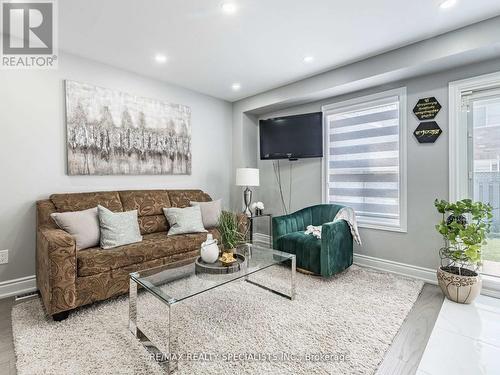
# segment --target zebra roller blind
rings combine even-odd
[[[401,228],[401,217],[400,138],[400,96],[397,95],[340,107],[325,111],[326,128],[327,164],[326,168],[327,174],[326,198],[329,203],[336,203],[352,207],[356,211],[359,223],[386,227]]]

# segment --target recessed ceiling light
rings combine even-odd
[[[239,83],[233,83],[231,87],[232,87],[232,90],[237,91],[241,89],[241,84]]]
[[[158,63],[163,63],[167,62],[167,56],[163,54],[156,54],[155,57],[155,61]]]
[[[314,57],[312,56],[305,56],[303,60],[306,63],[310,63],[314,61]]]
[[[237,8],[235,4],[233,3],[223,3],[221,6],[222,9],[224,13],[229,14],[233,14],[236,12]]]
[[[457,4],[457,0],[446,0],[440,4],[440,8],[443,9],[447,9],[452,7]]]

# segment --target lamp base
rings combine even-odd
[[[252,198],[252,192],[247,186],[243,194],[244,198],[245,208],[243,212],[247,217],[251,217],[252,215],[252,213],[249,206],[250,206]]]

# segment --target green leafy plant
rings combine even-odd
[[[490,230],[492,216],[492,206],[481,202],[474,202],[470,199],[465,199],[452,203],[442,200],[435,199],[434,204],[438,212],[442,214],[442,219],[440,223],[436,225],[436,229],[443,237],[445,244],[440,250],[441,261],[448,260],[446,267],[451,271],[456,271],[461,276],[464,272],[464,268],[471,267],[476,270],[481,263],[481,246],[486,244],[486,236]]]
[[[221,242],[222,246],[225,251],[229,251],[233,249],[240,244],[244,243],[246,239],[246,232],[241,229],[242,225],[241,226],[236,215],[230,212],[223,211],[219,218],[218,225],[218,229],[220,233],[221,237]]]

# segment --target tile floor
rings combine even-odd
[[[458,304],[445,299],[418,368],[416,375],[468,374],[480,375],[485,374],[500,374],[500,299],[483,296],[479,296],[472,305],[464,305]]]

